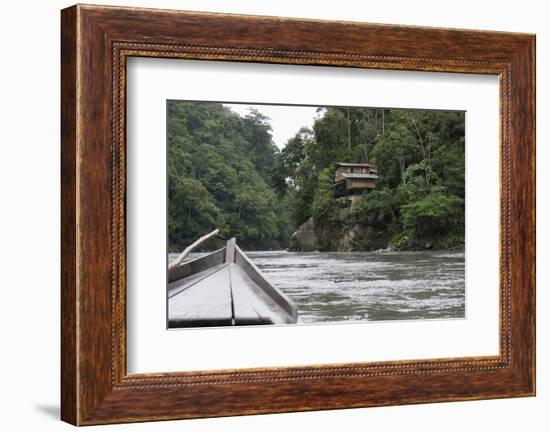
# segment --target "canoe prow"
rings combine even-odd
[[[297,306],[282,291],[268,281],[256,266],[237,245],[234,238],[227,242],[225,247],[201,257],[170,268],[168,272],[168,324],[169,328],[184,327],[273,324],[296,323],[298,318]]]

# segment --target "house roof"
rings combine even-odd
[[[378,176],[374,174],[362,173],[342,173],[341,176],[345,178],[360,179],[376,179],[380,178]]]
[[[366,163],[336,163],[337,166],[348,167],[365,167],[369,168],[372,167],[376,167],[376,165],[374,165]]]

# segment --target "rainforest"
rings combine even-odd
[[[179,251],[203,235],[219,227],[219,238],[209,243],[209,250],[223,244],[223,238],[236,237],[243,250],[339,251],[412,250],[460,250],[464,247],[465,211],[465,111],[416,110],[350,107],[317,107],[314,122],[299,128],[282,146],[273,141],[273,120],[252,106],[245,115],[234,112],[229,104],[169,100],[167,104],[168,247],[170,251]],[[338,163],[369,164],[377,168],[376,186],[351,200],[335,194],[335,175]]]

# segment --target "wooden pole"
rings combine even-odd
[[[175,260],[170,263],[168,268],[171,269],[179,265],[187,256],[191,251],[203,242],[216,235],[219,233],[219,229],[215,229],[215,230],[206,235],[203,236],[186,248]]]

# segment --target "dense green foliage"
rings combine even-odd
[[[283,201],[277,199],[272,182],[272,174],[279,153],[271,138],[271,128],[267,118],[254,110],[244,118],[220,104],[168,101],[168,237],[170,250],[180,250],[201,236],[217,228],[221,228],[221,236],[228,238],[235,236],[241,245],[248,248],[277,248],[286,246],[292,232],[287,219]]]
[[[464,150],[464,112],[453,112],[363,108],[320,108],[312,130],[302,127],[280,152],[272,141],[270,120],[255,110],[243,118],[221,104],[169,101],[168,106],[168,143],[169,247],[173,250],[179,249],[218,226],[225,237],[236,236],[243,247],[253,249],[286,247],[290,244],[292,232],[311,218],[320,237],[328,238],[319,245],[322,250],[334,249],[336,240],[352,227],[359,227],[360,234],[355,238],[354,249],[374,249],[391,245],[407,249],[426,247],[443,248],[461,246],[464,241],[464,185],[465,173]],[[375,190],[365,194],[349,209],[334,197],[333,185],[336,162],[364,162],[377,164],[380,177]]]
[[[296,227],[312,217],[318,232],[329,231],[329,237],[337,238],[353,224],[361,226],[363,233],[356,241],[354,248],[373,249],[390,246],[411,249],[425,247],[447,248],[464,245],[464,183],[465,179],[464,140],[464,112],[423,111],[362,108],[323,108],[311,131],[302,129],[281,152],[278,174],[285,177],[291,218]],[[379,177],[377,189],[365,194],[352,208],[351,217],[343,221],[336,216],[340,211],[338,199],[331,199],[331,193],[327,185],[334,176],[336,162],[364,162],[378,165]],[[334,240],[320,244],[323,249],[335,249]]]

